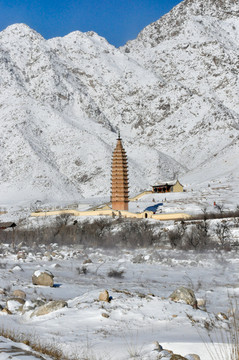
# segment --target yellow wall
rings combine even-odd
[[[127,218],[136,218],[141,219],[146,217],[145,214],[147,214],[147,218],[151,218],[157,220],[166,221],[170,220],[187,219],[191,218],[191,216],[187,214],[183,213],[167,214],[153,214],[153,212],[134,213],[126,211],[110,210],[102,210],[88,211],[66,210],[58,210],[60,211],[55,210],[57,211],[35,212],[30,215],[33,216],[40,217],[44,216],[48,216],[55,215],[53,216],[64,214],[69,214],[75,216],[98,216],[100,215],[113,217],[114,216],[120,216]]]
[[[129,199],[129,201],[136,201],[137,200],[143,196],[148,194],[152,194],[154,192],[150,191],[145,191],[141,193],[132,198]]]
[[[183,187],[179,182],[178,180],[175,185],[173,187],[173,192],[183,192]]]

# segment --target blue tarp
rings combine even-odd
[[[144,211],[149,211],[156,212],[159,206],[163,206],[163,203],[160,203],[156,204],[152,206],[147,207]]]

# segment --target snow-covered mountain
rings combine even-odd
[[[117,129],[120,129],[129,162],[130,189],[132,193],[145,189],[160,178],[172,178],[177,174],[198,173],[202,169],[201,176],[205,171],[205,167],[218,160],[218,166],[226,163],[220,159],[233,156],[237,160],[239,128],[239,16],[239,5],[237,0],[185,0],[161,19],[145,28],[136,39],[117,49],[95,33],[74,32],[64,37],[47,40],[24,24],[12,25],[0,33],[0,142],[1,155],[0,162],[0,197],[2,202],[24,199],[56,200],[95,196],[110,196],[110,172],[112,151],[116,143]],[[233,163],[224,171],[238,175],[237,166]]]

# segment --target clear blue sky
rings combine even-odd
[[[133,1],[129,0],[51,0],[0,0],[0,31],[4,29],[8,26],[15,23],[24,23],[38,32],[46,39],[58,36],[63,36],[73,31],[78,30],[83,32],[92,30],[104,37],[113,45],[118,46],[125,44],[126,41],[136,38],[137,34],[147,25],[157,20],[163,15],[169,11],[182,0],[137,0]]]

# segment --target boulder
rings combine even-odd
[[[50,252],[48,251],[47,250],[44,254],[45,257],[50,261],[52,261],[52,257]]]
[[[189,354],[184,357],[188,360],[200,360],[200,357],[198,355],[194,354]]]
[[[25,300],[21,298],[13,297],[15,298],[11,298],[6,301],[6,306],[8,310],[12,313],[17,313],[18,311],[22,311],[23,307],[24,303],[25,305]]]
[[[89,258],[85,260],[84,259],[83,264],[88,264],[92,263],[92,260]]]
[[[54,279],[53,281],[54,276],[50,271],[46,270],[42,271],[38,270],[37,271],[36,270],[32,276],[32,283],[35,285],[48,286],[53,287],[54,283]]]
[[[155,350],[160,352],[164,349],[163,348],[159,343],[160,342],[156,341],[154,342],[153,343],[153,350]]]
[[[26,297],[26,293],[24,291],[16,289],[16,290],[13,291],[13,297],[18,298],[25,299]]]
[[[6,291],[4,289],[0,288],[0,295],[6,295]]]
[[[170,360],[172,355],[173,355],[173,352],[168,350],[161,350],[159,354],[158,353],[158,358],[161,359],[165,359]]]
[[[105,290],[99,294],[99,301],[102,301],[109,302],[109,294],[107,290]]]
[[[186,358],[182,356],[177,354],[173,354],[170,358],[170,360],[188,360]]]
[[[224,313],[220,312],[217,314],[217,318],[220,320],[228,320],[228,316]]]
[[[4,313],[10,315],[12,315],[12,313],[9,309],[5,308],[1,311]]]
[[[141,254],[139,254],[135,256],[132,260],[133,263],[141,263],[145,262],[144,256]]]
[[[197,299],[197,303],[198,307],[200,307],[205,308],[206,306],[206,299],[203,299],[199,298],[201,299]]]
[[[192,306],[195,308],[197,308],[197,301],[194,293],[193,290],[181,286],[172,293],[169,298],[174,301],[177,302],[182,302]]]
[[[22,260],[26,259],[26,253],[23,251],[18,251],[17,255],[17,259],[19,260],[22,259]]]
[[[51,301],[46,304],[41,306],[34,311],[31,315],[31,317],[36,316],[40,316],[45,315],[60,309],[66,307],[67,307],[67,302],[66,302],[62,300],[59,300],[55,301]]]
[[[100,314],[103,316],[101,317],[109,318],[109,314],[105,313]]]

